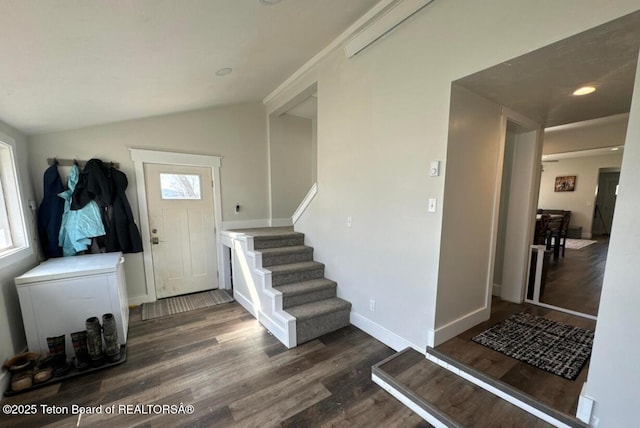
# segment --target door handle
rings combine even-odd
[[[159,244],[159,238],[157,237],[152,237],[151,240],[152,245],[156,245]]]

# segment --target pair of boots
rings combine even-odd
[[[106,355],[106,361],[110,363],[117,362],[120,358],[120,347],[118,343],[117,330],[115,320],[113,314],[108,313],[103,315],[102,320],[102,327],[97,317],[91,317],[86,320],[86,347],[89,361],[92,366],[96,367],[104,364]],[[104,338],[104,352],[103,349],[103,336]]]
[[[46,338],[50,356],[51,356],[51,363],[53,376],[60,376],[67,373],[71,366],[67,361],[65,348],[66,344],[65,339],[65,334],[60,336]]]

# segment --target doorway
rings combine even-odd
[[[212,180],[210,168],[178,165],[154,164],[145,164],[144,167],[153,264],[156,294],[157,298],[164,298],[218,288]]]
[[[596,200],[594,209],[592,235],[600,235],[609,236],[611,231],[619,182],[620,172],[618,171],[611,172],[607,169],[601,169],[599,174]]]
[[[221,157],[215,156],[141,149],[130,149],[132,159],[134,163],[140,219],[140,226],[143,244],[143,256],[146,293],[137,303],[152,302],[161,297],[166,297],[165,291],[156,292],[156,274],[154,264],[154,247],[159,247],[163,238],[160,234],[160,228],[151,226],[150,220],[153,214],[150,210],[153,206],[153,202],[149,203],[147,196],[147,178],[145,171],[150,164],[159,164],[166,168],[165,174],[174,174],[195,175],[200,176],[201,184],[201,193],[206,186],[211,192],[213,207],[213,238],[202,244],[207,252],[214,254],[211,271],[214,275],[214,279],[208,280],[207,288],[229,288],[230,284],[220,283],[219,278],[228,277],[227,273],[228,267],[223,261],[224,257],[220,235],[222,227],[222,213],[220,175]],[[168,195],[175,195],[176,189],[169,189]],[[154,238],[158,238],[158,245],[154,244]],[[190,292],[179,289],[178,293]],[[155,190],[156,195],[162,190]],[[155,234],[152,229],[158,230]],[[171,277],[170,273],[164,276]],[[193,170],[189,167],[199,168]],[[184,261],[184,254],[181,253]]]

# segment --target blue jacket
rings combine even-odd
[[[79,210],[70,210],[73,194],[80,174],[77,166],[73,165],[68,178],[68,190],[58,194],[59,197],[64,199],[64,213],[62,217],[62,223],[59,235],[59,244],[63,249],[63,256],[72,256],[81,251],[87,250],[91,244],[91,238],[105,235],[105,231],[98,205],[92,200]]]
[[[44,254],[47,258],[62,256],[62,251],[59,246],[58,239],[63,214],[64,204],[62,200],[56,195],[64,189],[58,170],[57,162],[45,171],[43,178],[43,199],[39,207],[38,214],[38,232],[41,244]]]

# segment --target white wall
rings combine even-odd
[[[500,147],[500,125],[501,111],[499,106],[461,87],[452,85],[444,195],[442,206],[443,223],[442,232],[443,239],[440,244],[440,258],[435,327],[438,331],[457,321],[464,319],[480,311],[479,318],[488,319],[490,309],[487,305],[487,282],[490,268],[487,257],[492,239],[494,199],[486,196],[494,194],[501,171],[498,170]],[[479,321],[471,321],[471,326]]]
[[[86,160],[95,157],[108,161],[118,162],[129,181],[127,194],[137,224],[139,224],[134,166],[128,148],[140,148],[222,156],[221,177],[222,216],[223,225],[241,226],[257,221],[266,226],[269,217],[268,206],[266,126],[263,106],[259,103],[248,103],[200,110],[97,126],[76,130],[34,136],[29,139],[30,172],[33,179],[37,183],[36,192],[40,199],[42,194],[42,175],[47,166],[46,159],[52,157]],[[145,288],[142,254],[126,254],[125,272],[130,299],[146,295]],[[241,205],[240,214],[234,215],[235,204]]]
[[[538,204],[538,208],[551,209],[560,209],[572,211],[570,227],[582,227],[583,238],[591,238],[595,193],[598,184],[599,168],[620,168],[622,161],[622,154],[617,154],[561,159],[557,162],[550,162],[544,163],[544,170],[541,176],[540,190]],[[577,176],[575,191],[569,192],[554,192],[555,177],[573,175]]]
[[[579,2],[514,2],[506,0],[474,1],[450,0],[445,2],[434,2],[355,57],[347,59],[340,48],[334,51],[283,89],[269,97],[268,111],[275,111],[316,81],[318,86],[318,194],[295,228],[306,233],[308,241],[316,247],[316,258],[327,265],[327,276],[338,280],[338,294],[352,301],[355,321],[378,337],[389,334],[423,349],[429,340],[428,331],[434,329],[441,235],[442,212],[427,214],[427,198],[436,197],[441,203],[445,180],[427,176],[431,160],[446,161],[450,89],[452,81],[575,34],[637,9],[636,0],[624,0],[606,4],[595,0]],[[375,312],[369,311],[369,299],[377,300]],[[346,216],[353,216],[353,228],[346,228]],[[442,258],[456,256],[442,253]]]
[[[269,149],[271,185],[271,219],[289,219],[297,208],[313,184],[313,135],[314,127],[313,120],[284,114],[282,115],[271,115],[269,129]]]
[[[14,155],[16,164],[24,214],[26,220],[32,248],[9,266],[4,266],[0,271],[0,361],[4,361],[14,355],[24,350],[26,346],[26,341],[19,302],[14,282],[14,278],[24,273],[37,263],[36,221],[35,216],[28,207],[28,201],[34,200],[33,187],[28,172],[28,165],[27,144],[25,136],[15,129],[0,121],[0,131],[15,140]],[[0,393],[4,391],[9,381],[9,374],[3,370],[0,374]]]
[[[640,324],[640,289],[639,285],[640,271],[640,229],[638,225],[638,214],[640,210],[640,129],[640,66],[636,71],[635,94],[632,102],[621,174],[619,191],[613,223],[600,303],[593,352],[591,359],[586,393],[596,400],[594,412],[600,427],[626,427],[637,426],[638,414],[640,375],[637,356],[640,352],[640,344],[637,339],[637,328]]]
[[[548,154],[570,152],[604,147],[624,145],[626,135],[628,120],[628,114],[623,114],[599,119],[582,122],[546,129],[544,135],[543,150],[543,154]]]

